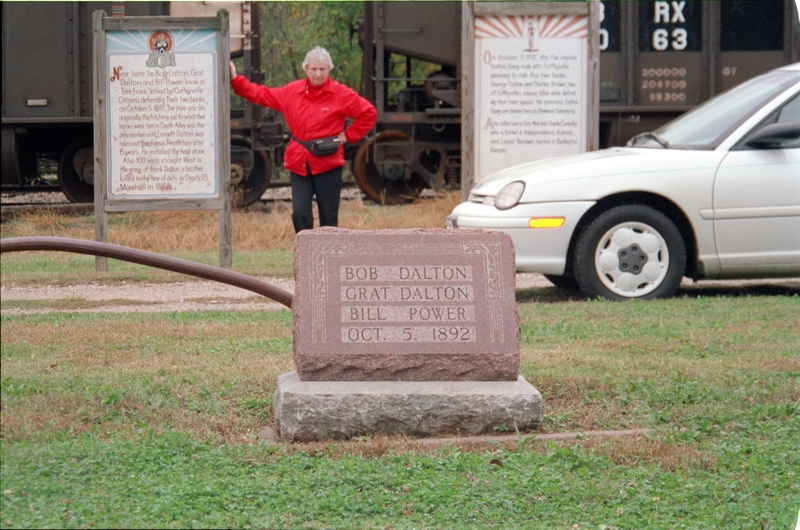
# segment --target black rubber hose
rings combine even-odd
[[[215,281],[251,291],[276,301],[291,309],[292,305],[293,295],[285,290],[249,276],[234,271],[150,252],[112,244],[86,240],[55,237],[20,237],[14,238],[0,239],[0,252],[37,251],[62,251],[117,259],[154,267]]]

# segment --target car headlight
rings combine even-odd
[[[514,181],[503,187],[497,194],[495,200],[495,207],[500,210],[507,210],[517,205],[525,189],[525,184],[520,181]]]

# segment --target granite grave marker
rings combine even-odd
[[[517,381],[519,365],[519,319],[514,296],[515,270],[513,245],[508,234],[480,230],[456,231],[443,229],[362,231],[333,228],[299,232],[295,241],[294,359],[301,381]]]

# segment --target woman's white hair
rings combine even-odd
[[[334,65],[331,57],[327,50],[319,46],[318,45],[306,54],[305,58],[302,64],[302,68],[305,70],[306,66],[313,60],[321,61],[327,65],[329,69],[333,69]]]

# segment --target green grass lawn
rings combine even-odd
[[[556,443],[532,438],[536,433],[521,433],[515,441],[478,446],[426,448],[410,439],[374,436],[347,442],[273,445],[259,438],[258,431],[274,425],[271,406],[277,375],[292,370],[291,312],[87,313],[56,312],[2,317],[1,527],[511,528],[795,528],[800,503],[800,296],[772,289],[684,289],[678,298],[663,301],[619,303],[572,300],[549,287],[517,291],[521,320],[521,373],[543,393],[545,412],[541,433],[641,428],[652,429],[645,437],[617,439],[590,438]],[[15,261],[2,259],[3,284],[28,284],[33,276],[67,284],[81,279],[70,265],[34,265],[44,254],[27,254]],[[286,266],[287,257],[260,254],[235,260],[268,277]],[[118,273],[150,281],[159,274],[137,269]]]

